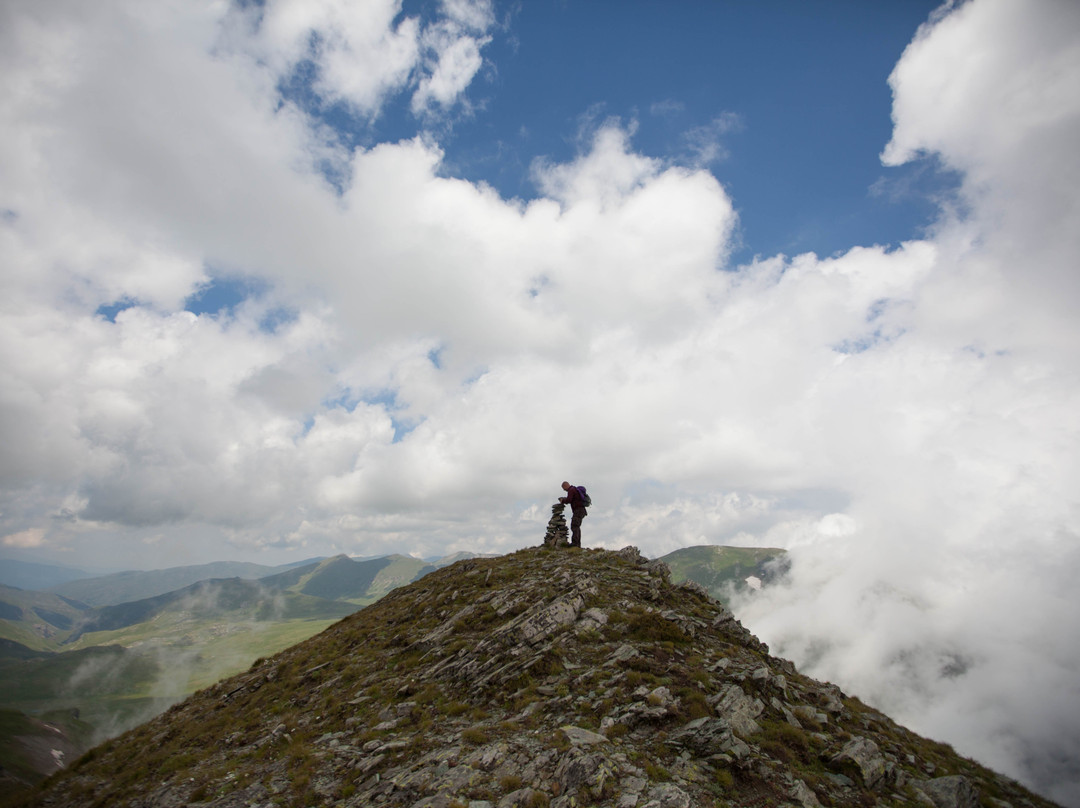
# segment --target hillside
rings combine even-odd
[[[372,559],[354,560],[342,554],[316,563],[300,567],[262,579],[262,584],[325,599],[346,601],[354,603],[370,602],[375,599],[369,593],[380,572],[392,565],[398,556],[381,557]]]
[[[54,594],[21,590],[13,587],[0,585],[0,639],[11,640],[33,650],[44,650],[56,647],[58,643],[68,636],[85,614],[85,606]]]
[[[128,726],[168,707],[179,694],[170,693],[168,698],[155,690],[154,685],[162,675],[162,658],[157,655],[138,652],[116,645],[92,647],[64,653],[39,652],[30,654],[5,647],[0,658],[0,680],[3,684],[3,709],[41,716],[55,712],[76,712],[92,731],[95,725]],[[0,731],[0,742],[6,737]]]
[[[39,772],[53,773],[75,760],[87,744],[90,728],[69,711],[46,715],[41,718],[30,717],[16,711],[0,709],[0,794],[16,789],[24,782],[39,779]]]
[[[910,732],[831,685],[802,676],[789,662],[777,658],[696,584],[672,585],[667,567],[628,548],[620,552],[529,549],[500,558],[467,560],[430,573],[292,648],[253,664],[248,671],[204,689],[157,718],[95,749],[22,803],[35,806],[121,806],[157,808],[197,805],[225,808],[259,805],[409,806],[413,808],[572,808],[688,808],[692,806],[934,806],[953,808],[1051,805],[1015,783]]]
[[[747,579],[751,577],[766,585],[784,572],[786,551],[777,548],[739,547],[712,545],[702,545],[682,548],[660,558],[670,568],[672,581],[676,583],[689,580],[703,586],[711,596],[727,604],[732,594],[748,591]]]
[[[170,593],[133,602],[103,607],[87,612],[65,643],[74,643],[85,636],[137,627],[141,639],[149,634],[159,637],[180,624],[185,631],[203,621],[232,624],[246,622],[279,622],[297,619],[337,619],[356,610],[350,604],[289,591],[258,581],[234,579],[203,581]],[[114,634],[108,638],[110,642],[132,641]],[[102,637],[93,637],[93,643],[101,643]]]

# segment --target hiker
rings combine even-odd
[[[560,503],[570,505],[572,510],[571,527],[571,546],[581,548],[581,521],[587,514],[586,506],[588,501],[583,488],[578,486],[573,486],[565,480],[561,487],[568,495],[559,498]]]

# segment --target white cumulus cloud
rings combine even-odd
[[[12,2],[0,8],[0,525],[5,545],[113,556],[159,567],[230,555],[497,552],[537,543],[562,479],[587,484],[595,504],[584,526],[587,544],[659,554],[700,542],[789,547],[790,585],[764,589],[740,608],[747,623],[782,655],[1062,801],[1080,805],[1078,685],[1080,613],[1073,580],[1080,567],[1080,381],[1076,373],[1078,115],[1077,6],[1065,0],[977,0],[944,8],[919,34],[892,73],[895,127],[883,157],[892,164],[930,154],[962,174],[959,200],[928,234],[892,249],[862,244],[835,256],[764,256],[743,267],[730,264],[737,204],[707,167],[733,117],[693,134],[689,164],[638,151],[632,124],[595,123],[569,159],[535,156],[536,199],[505,199],[490,187],[452,176],[437,138],[421,130],[437,115],[464,114],[496,24],[491,3],[444,2],[431,19],[409,16],[394,2],[141,3]],[[394,100],[413,104],[416,136],[353,147],[323,119],[334,104],[372,121]],[[230,278],[246,281],[244,298],[218,312],[186,312],[185,302]]]

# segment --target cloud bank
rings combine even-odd
[[[787,546],[793,557],[790,585],[764,591],[741,607],[745,621],[781,655],[1066,804],[1080,805],[1080,645],[1077,465],[1080,454],[1077,301],[1080,74],[1080,9],[1068,0],[981,0],[942,8],[909,45],[891,77],[895,129],[881,156],[890,165],[931,155],[964,177],[932,233],[893,249],[861,244],[838,256],[771,256],[737,267],[727,260],[738,221],[732,199],[699,158],[687,164],[634,151],[632,122],[600,122],[570,162],[534,161],[535,199],[512,199],[448,174],[438,132],[473,109],[467,96],[498,26],[490,3],[446,2],[429,18],[406,16],[398,3],[270,2],[262,5],[26,2],[0,10],[0,534],[7,545],[134,557],[150,541],[158,566],[264,550],[330,554],[500,552],[539,542],[559,481],[585,481],[597,505],[585,525],[587,543],[616,548],[632,542],[652,556],[701,542]],[[334,122],[340,113],[360,127],[402,100],[416,121],[415,137],[357,145]],[[231,289],[244,291],[213,312],[192,304]]]

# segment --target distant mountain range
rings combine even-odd
[[[378,599],[389,591],[444,565],[441,560],[432,563],[400,554],[358,561],[340,554],[332,558],[276,567],[229,562],[142,572],[131,571],[66,582],[42,592],[0,585],[0,637],[39,651],[57,651],[94,644],[116,643],[127,645],[153,636],[159,642],[168,641],[177,632],[188,633],[200,621],[278,623],[299,620],[335,620]]]
[[[92,572],[87,570],[57,565],[6,558],[0,558],[0,585],[30,590],[44,590],[71,581],[99,576],[103,572]]]
[[[219,562],[203,565],[179,567],[149,571],[127,571],[101,576],[73,580],[46,587],[47,591],[90,606],[108,606],[148,598],[174,591],[204,580],[233,578],[253,580],[273,575],[286,569],[242,562]]]

